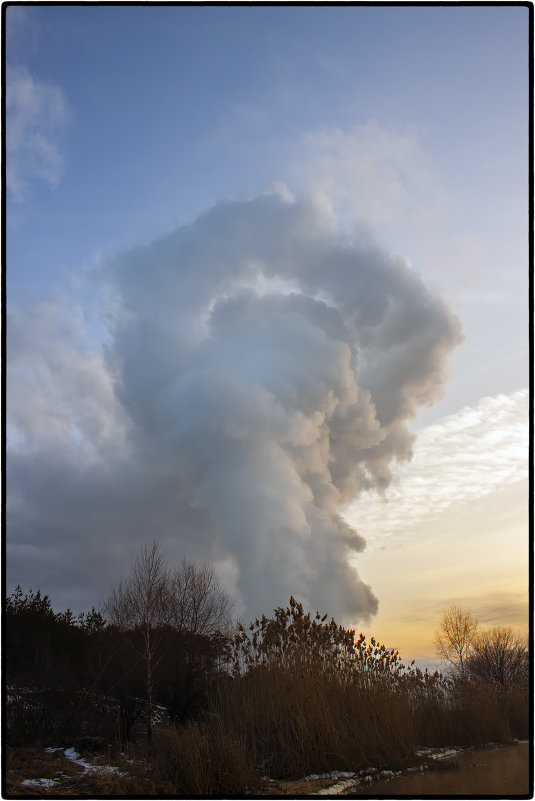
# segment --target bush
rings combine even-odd
[[[72,692],[54,688],[46,689],[10,686],[6,699],[5,716],[6,741],[10,746],[33,745],[48,745],[52,742],[72,741],[84,735],[101,738],[107,742],[111,742],[118,738],[118,705],[112,701],[96,694],[83,691]]]
[[[527,638],[515,635],[510,627],[503,627],[497,626],[481,633],[477,636],[472,644],[472,648],[467,660],[467,670],[473,676],[478,678],[482,681],[505,689],[526,685],[529,677],[529,655]]]

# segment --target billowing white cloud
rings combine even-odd
[[[476,407],[467,407],[419,431],[411,462],[400,467],[395,480],[383,497],[367,497],[347,511],[348,519],[361,521],[360,528],[369,541],[379,546],[398,537],[410,537],[412,528],[427,520],[431,524],[453,505],[460,505],[483,497],[517,482],[526,481],[528,475],[529,443],[528,420],[528,390],[520,390],[510,394],[482,398]]]
[[[170,556],[204,557],[222,564],[247,614],[268,611],[293,593],[311,606],[339,616],[366,619],[377,610],[377,599],[350,563],[350,556],[363,550],[365,541],[340,515],[345,505],[366,490],[389,486],[393,462],[410,458],[413,440],[406,424],[422,405],[431,405],[444,389],[446,357],[461,340],[459,323],[439,298],[430,293],[405,260],[388,254],[370,240],[350,241],[316,203],[271,193],[246,202],[218,204],[191,224],[150,245],[125,252],[104,271],[117,300],[104,364],[101,356],[82,351],[73,333],[60,327],[42,307],[10,321],[10,363],[9,405],[16,432],[8,459],[10,580],[27,584],[29,576],[44,576],[67,596],[78,585],[80,595],[110,590],[140,542],[156,537]]]
[[[6,185],[14,200],[20,203],[26,198],[29,184],[35,180],[42,180],[52,187],[56,187],[63,176],[64,163],[61,147],[61,139],[69,114],[67,102],[60,87],[53,84],[36,81],[25,67],[9,67],[6,71],[6,94],[5,98],[6,118]]]

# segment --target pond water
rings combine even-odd
[[[397,777],[389,781],[377,782],[365,789],[354,790],[347,795],[370,796],[409,796],[415,798],[428,795],[440,795],[448,797],[463,795],[493,795],[501,798],[512,795],[527,795],[534,791],[530,781],[530,744],[522,742],[514,745],[495,748],[476,749],[460,753],[449,760],[444,760],[437,770],[431,770]],[[447,767],[448,761],[451,767]]]

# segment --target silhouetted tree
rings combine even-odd
[[[529,670],[528,644],[526,638],[514,634],[511,628],[498,626],[480,633],[472,642],[471,650],[466,660],[466,669],[469,674],[477,677],[483,681],[492,683],[502,688],[508,688],[527,682]]]
[[[83,613],[78,616],[78,624],[89,634],[95,634],[100,631],[103,630],[106,624],[106,620],[101,612],[92,607],[91,611],[85,614]]]
[[[211,635],[230,625],[232,604],[223,590],[213,567],[206,564],[197,566],[184,560],[173,572],[166,565],[156,541],[141,548],[128,575],[111,594],[104,607],[111,623],[123,632],[132,631],[131,644],[144,663],[146,696],[148,702],[147,739],[150,744],[152,737],[152,719],[156,674],[165,657],[166,687],[172,685],[175,711],[181,708],[178,687],[184,676],[198,676],[201,665],[213,664],[214,660],[205,655],[215,653],[215,647],[211,643]],[[174,680],[169,679],[172,661],[174,660]],[[136,637],[136,632],[141,636],[140,642]],[[166,699],[170,695],[167,688]]]
[[[465,676],[465,662],[472,642],[477,632],[477,622],[472,616],[471,612],[453,604],[449,609],[442,614],[438,631],[435,632],[434,643],[437,654],[444,663],[449,663],[459,675]]]
[[[223,589],[213,566],[206,564],[196,565],[183,559],[181,563],[171,575],[170,615],[169,620],[174,629],[194,635],[210,636],[217,631],[227,631],[231,624],[233,606],[228,596]]]
[[[55,614],[49,596],[31,590],[26,595],[18,585],[15,592],[6,599],[6,672],[12,677],[16,674],[24,681],[36,682],[45,681],[50,684],[73,683],[76,668],[84,646],[84,631],[79,627],[71,609]]]
[[[70,609],[55,613],[49,597],[38,590],[25,593],[19,585],[5,603],[5,675],[11,687],[8,721],[10,742],[30,743],[43,738],[55,737],[59,731],[65,734],[76,731],[82,719],[87,721],[89,712],[87,682],[93,662],[93,647],[97,630],[101,630],[105,622],[101,615],[95,611],[75,617]]]
[[[105,605],[105,609],[112,624],[121,630],[133,629],[140,632],[142,639],[141,649],[133,639],[133,646],[143,659],[145,670],[146,693],[148,702],[147,723],[147,742],[152,743],[153,676],[161,657],[162,627],[169,622],[170,614],[171,585],[169,573],[156,540],[150,544],[145,544],[138,553],[127,576],[111,594]]]

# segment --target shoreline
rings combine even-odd
[[[314,774],[298,779],[288,779],[280,780],[264,777],[264,786],[259,790],[250,791],[249,795],[260,797],[282,796],[293,797],[351,795],[374,795],[378,785],[386,789],[392,781],[434,773],[443,774],[458,767],[456,759],[478,752],[488,753],[523,745],[529,745],[529,740],[515,740],[503,743],[492,742],[470,747],[451,746],[419,749],[413,760],[401,769],[395,770],[376,768],[369,768],[358,771],[333,771],[328,773]],[[473,767],[480,767],[482,763],[475,763]],[[389,795],[388,791],[380,794]]]

